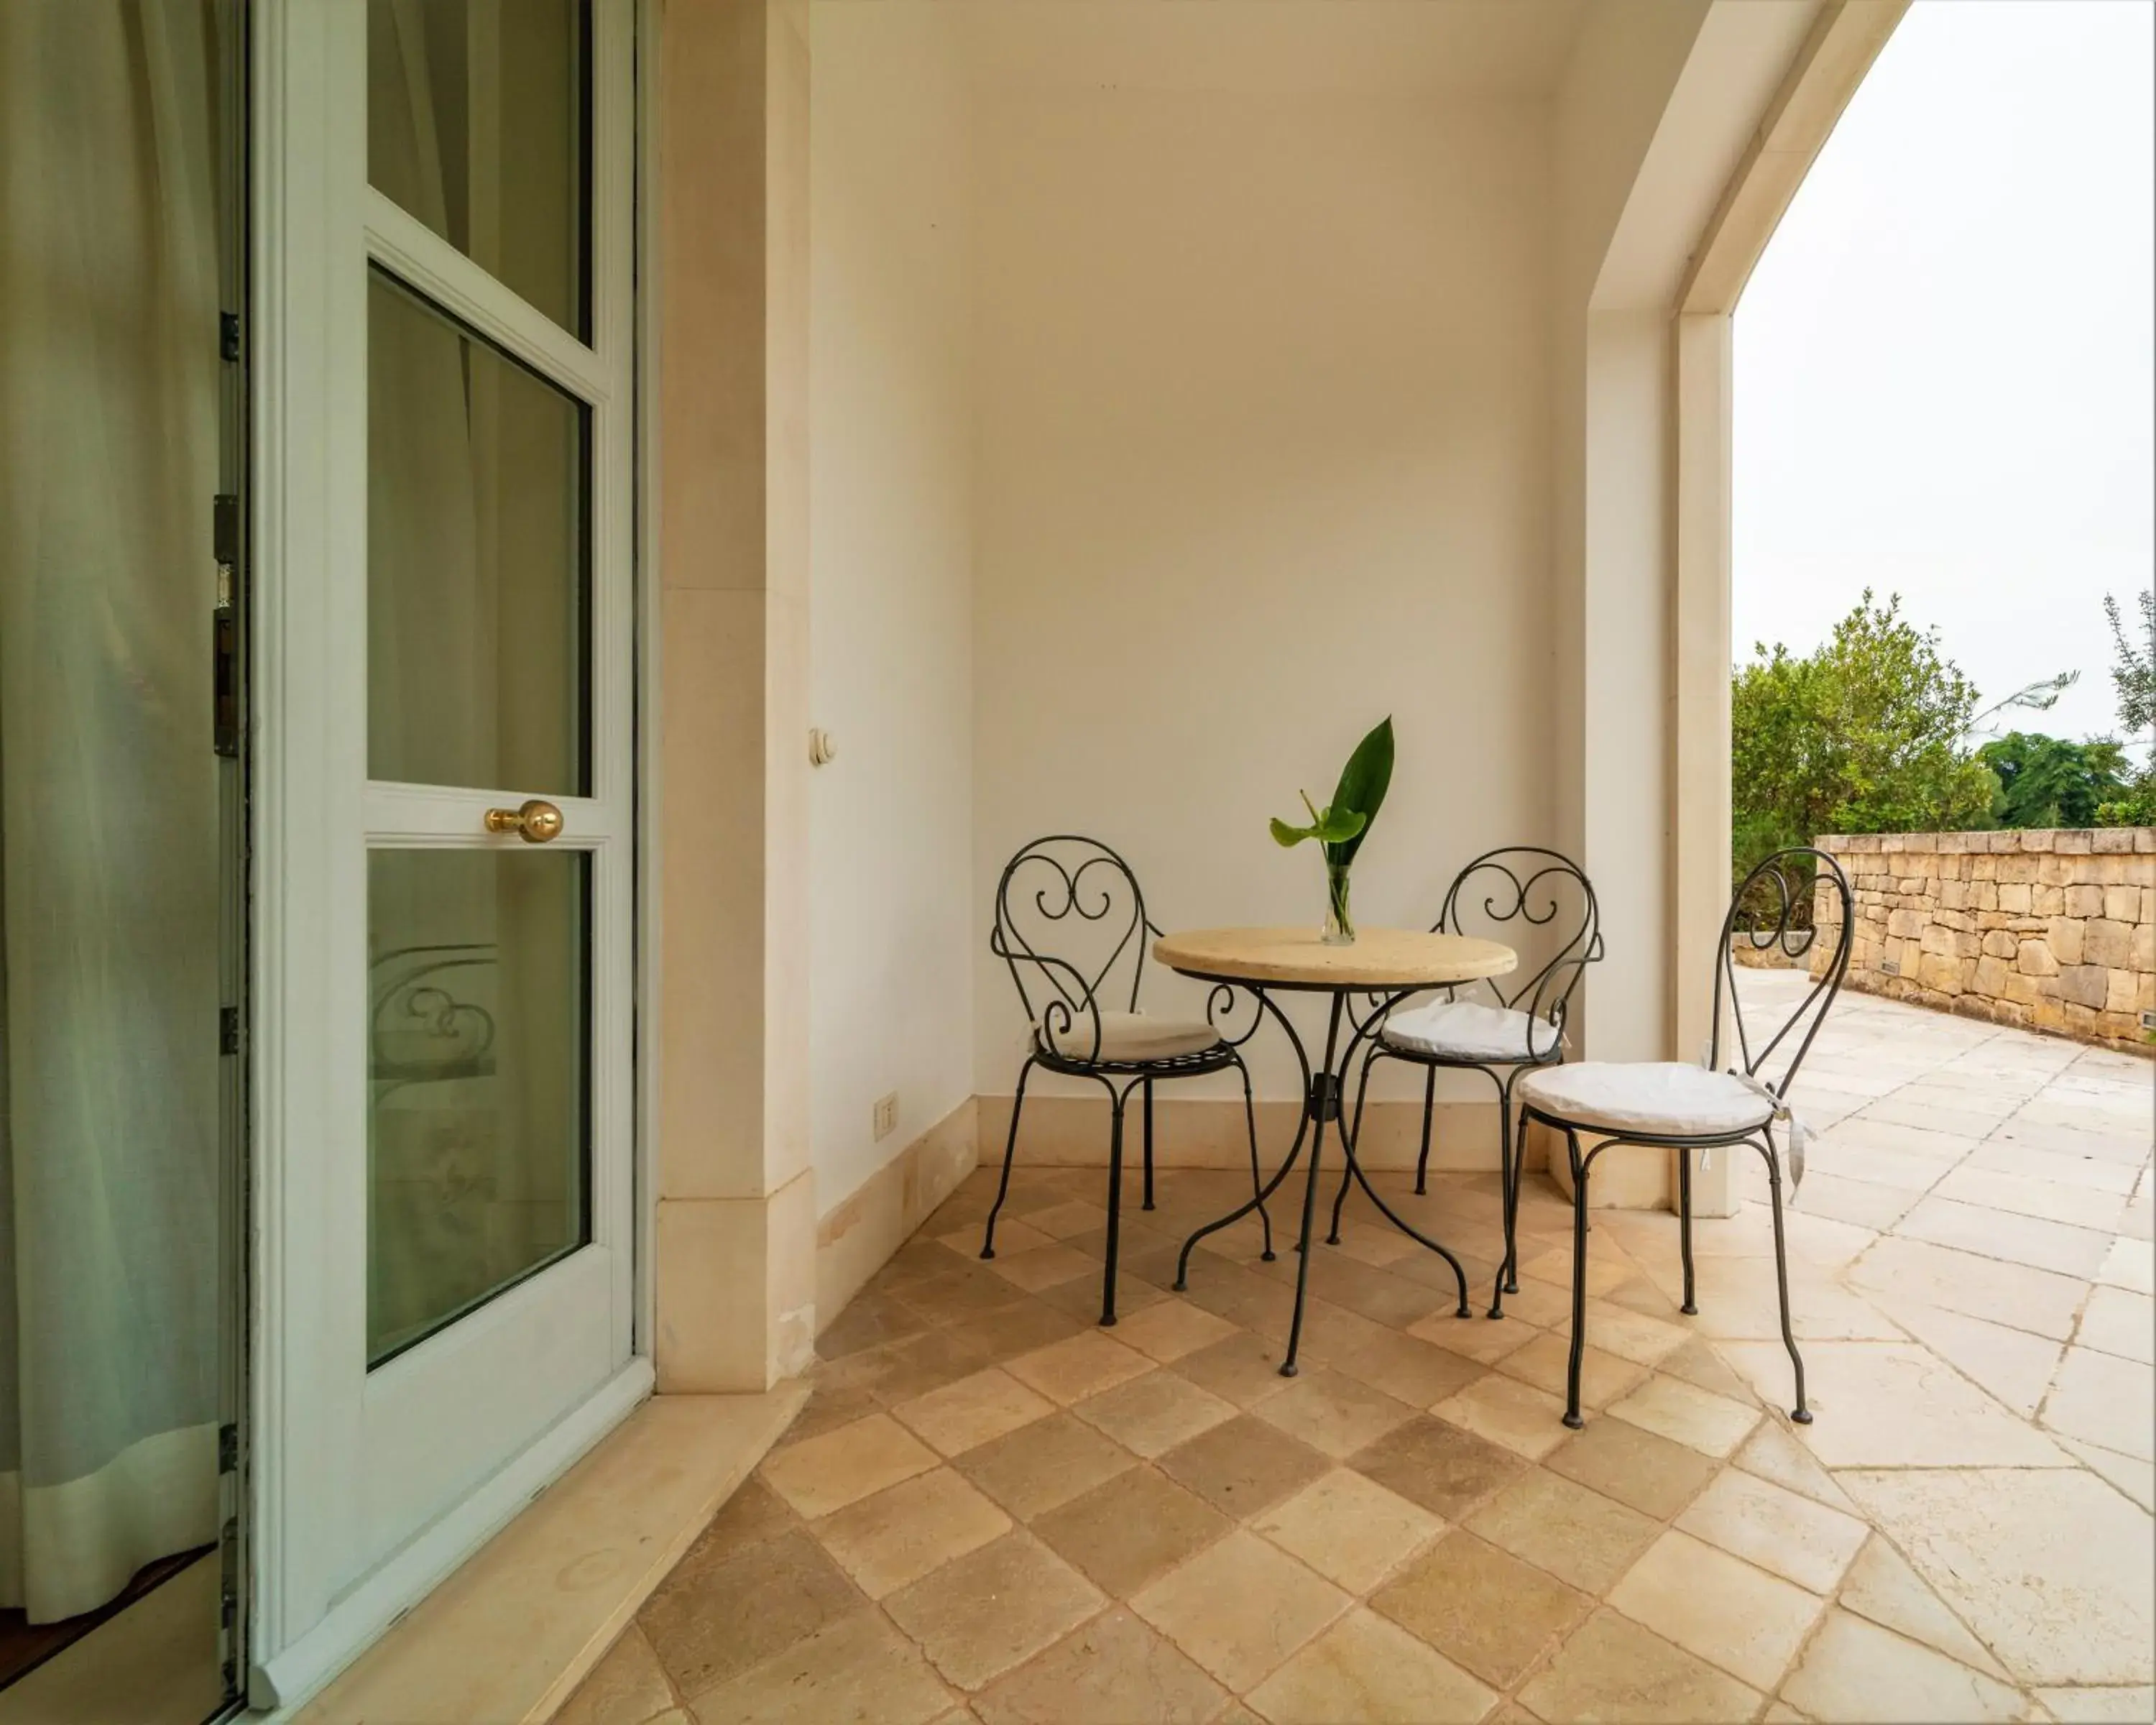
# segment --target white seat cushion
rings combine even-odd
[[[1466,1001],[1439,1001],[1389,1016],[1380,1035],[1387,1045],[1409,1051],[1442,1057],[1497,1063],[1519,1063],[1547,1057],[1557,1045],[1558,1032],[1553,1024],[1523,1012]]]
[[[1102,1011],[1099,1015],[1099,1046],[1095,1049],[1093,1019],[1089,1013],[1074,1011],[1068,1026],[1062,1025],[1060,1012],[1053,1031],[1046,1023],[1037,1032],[1042,1045],[1065,1058],[1083,1061],[1151,1062],[1201,1053],[1217,1046],[1222,1040],[1212,1025],[1202,1022],[1155,1019],[1142,1013]]]
[[[1517,1092],[1523,1099],[1555,1116],[1608,1132],[1642,1132],[1664,1136],[1707,1136],[1748,1131],[1766,1124],[1774,1114],[1774,1103],[1736,1076],[1681,1063],[1586,1062],[1536,1070],[1523,1081]]]

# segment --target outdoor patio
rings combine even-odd
[[[1248,1191],[1231,1173],[1168,1172],[1152,1215],[1125,1197],[1122,1323],[1096,1330],[1102,1173],[1020,1166],[993,1265],[976,1258],[994,1176],[978,1171],[822,1336],[813,1399],[794,1428],[690,1552],[561,1717],[578,1725],[759,1720],[922,1722],[2133,1719],[2152,1717],[2152,1069],[2146,1060],[1845,994],[1807,1061],[1797,1103],[1820,1137],[1790,1224],[1792,1296],[1817,1423],[1793,1428],[1764,1205],[1697,1226],[1699,1316],[1682,1317],[1675,1216],[1598,1211],[1591,1239],[1585,1430],[1560,1425],[1571,1262],[1569,1208],[1537,1175],[1522,1201],[1520,1291],[1502,1322],[1455,1317],[1447,1268],[1355,1206],[1342,1247],[1317,1249],[1301,1376],[1277,1376],[1294,1273],[1289,1184],[1273,1207],[1284,1250],[1267,1266],[1242,1227],[1200,1249],[1185,1296],[1168,1293],[1178,1242]],[[1461,1251],[1485,1303],[1501,1240],[1495,1175],[1436,1177],[1404,1212]],[[1796,972],[1747,972],[1747,994],[1778,998],[1802,983]]]

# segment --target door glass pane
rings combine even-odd
[[[370,277],[368,343],[369,773],[375,779],[579,795],[588,792],[589,408],[376,270]]]
[[[372,850],[369,856],[369,1172],[367,1348],[371,1368],[588,1240],[589,852],[514,850]]]
[[[370,0],[368,26],[368,167],[374,187],[562,326],[588,341],[589,0]]]

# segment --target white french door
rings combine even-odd
[[[649,1384],[632,1353],[634,1198],[633,48],[629,0],[285,0],[258,9],[261,559],[258,831],[260,1216],[258,1664],[286,1698],[316,1681],[452,1565]]]

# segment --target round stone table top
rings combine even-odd
[[[1154,942],[1153,957],[1169,968],[1199,978],[1310,990],[1386,990],[1450,984],[1509,973],[1517,967],[1517,953],[1502,943],[1460,936],[1391,928],[1361,928],[1353,943],[1330,946],[1311,927],[1248,927],[1209,929],[1168,934]]]

